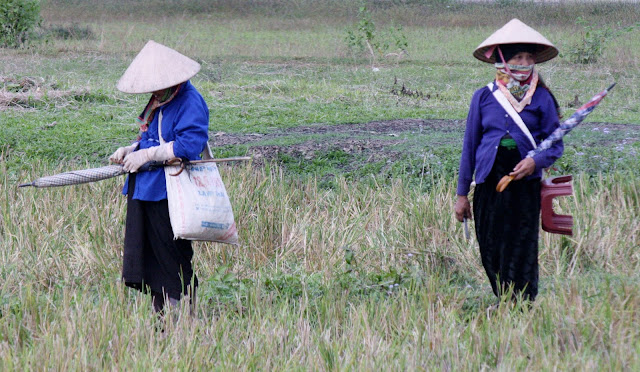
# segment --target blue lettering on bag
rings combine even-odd
[[[229,226],[229,224],[225,224],[217,223],[206,221],[201,221],[201,227],[217,229],[222,230],[226,230]]]
[[[212,196],[220,197],[224,197],[227,195],[223,192],[217,191],[208,191],[198,190],[197,192],[199,196],[207,197]]]

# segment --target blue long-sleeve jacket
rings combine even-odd
[[[475,180],[477,184],[483,183],[490,172],[493,166],[501,138],[509,133],[516,142],[519,151],[523,160],[529,151],[533,149],[532,144],[494,97],[489,88],[485,86],[474,93],[468,114],[460,164],[457,195],[467,195],[475,172]],[[519,114],[534,138],[537,144],[548,137],[559,125],[558,115],[551,93],[543,87],[538,86],[532,97],[531,104],[527,105]],[[526,179],[541,178],[542,170],[552,165],[562,154],[564,149],[562,139],[549,148],[533,157],[536,165],[535,172]],[[494,81],[493,90],[499,89]]]
[[[158,109],[162,111],[162,134],[165,142],[174,141],[173,150],[176,157],[185,157],[191,160],[198,160],[207,143],[208,139],[209,110],[203,98],[191,83],[187,81],[172,101]],[[164,169],[156,169],[156,170],[137,173],[133,198],[146,201],[159,201],[167,198]],[[144,149],[160,145],[158,134],[158,119],[160,115],[157,111],[153,120],[149,126],[147,131],[142,134],[138,149]],[[128,178],[123,189],[123,194],[127,194],[128,184]]]

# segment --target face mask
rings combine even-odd
[[[518,81],[526,81],[530,77],[532,72],[534,68],[534,65],[527,65],[529,66],[521,65],[517,65],[507,64],[508,69],[505,68],[505,64],[501,63],[495,63],[494,65],[498,70],[511,76]]]

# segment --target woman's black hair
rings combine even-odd
[[[499,47],[504,57],[504,61],[508,62],[512,57],[521,52],[526,52],[530,53],[535,56],[537,52],[538,48],[537,44],[518,43],[514,44],[501,44],[495,49],[493,54],[495,61],[500,63],[502,62],[498,50]]]

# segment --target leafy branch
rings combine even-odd
[[[356,53],[369,53],[372,66],[374,66],[378,58],[394,56],[399,59],[403,56],[407,54],[408,42],[407,38],[401,26],[396,26],[392,25],[386,30],[382,31],[378,31],[370,13],[367,9],[364,5],[359,8],[358,23],[346,30],[346,34],[345,40],[349,49]]]

